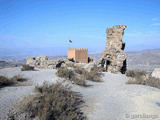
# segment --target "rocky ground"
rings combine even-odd
[[[83,108],[82,108],[89,120],[127,120],[135,118],[139,120],[146,120],[139,117],[147,118],[145,119],[148,120],[152,118],[156,120],[160,119],[160,105],[159,107],[160,99],[160,89],[155,88],[147,86],[139,85],[128,85],[124,83],[129,79],[124,75],[119,74],[103,73],[104,74],[103,78],[103,82],[98,83],[94,82],[88,82],[91,86],[86,88],[77,86],[78,85],[71,85],[73,86],[72,90],[80,92],[83,96],[86,102]],[[13,75],[21,74],[23,77],[28,78],[28,82],[33,84],[32,85],[26,86],[17,86],[7,87],[0,89],[0,116],[2,120],[5,120],[6,115],[7,117],[7,112],[24,96],[26,96],[34,92],[34,86],[43,84],[44,81],[49,81],[47,82],[53,83],[60,80],[56,75],[56,70],[52,69],[53,70],[48,70],[38,69],[35,71],[23,71],[25,72],[20,71],[20,67],[15,67],[13,68],[8,68],[0,69],[0,75],[4,75],[10,77],[15,76]],[[145,116],[148,115],[149,117]]]

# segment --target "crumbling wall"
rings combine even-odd
[[[26,59],[26,64],[27,64],[34,67],[38,68],[47,69],[55,69],[59,67],[62,67],[60,66],[64,63],[68,63],[71,62],[66,59],[64,60],[52,60],[54,59],[50,60],[49,60],[47,56],[37,56],[39,57],[35,58],[30,57]]]
[[[126,55],[124,51],[125,47],[125,43],[122,40],[123,34],[124,36],[124,31],[127,26],[125,25],[116,25],[111,28],[107,28],[106,33],[107,34],[106,39],[106,49],[102,52],[102,56],[100,60],[100,63],[103,68],[104,66],[105,71],[115,73],[122,72],[120,73],[125,73],[126,71]]]

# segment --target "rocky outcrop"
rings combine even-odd
[[[155,68],[151,75],[151,76],[156,78],[160,78],[160,68]]]
[[[67,59],[57,60],[52,60],[54,59],[50,60],[49,60],[47,56],[39,56],[36,58],[32,58],[30,57],[26,59],[26,64],[34,67],[46,69],[55,69],[61,67],[63,65],[64,67],[63,63],[64,64],[74,63],[72,62]]]
[[[99,62],[101,65],[101,66],[105,68],[105,71],[115,73],[122,72],[120,73],[125,73],[126,69],[126,55],[124,51],[125,45],[125,44],[122,40],[123,34],[124,36],[124,31],[127,26],[125,25],[118,25],[114,26],[112,28],[108,28],[106,32],[107,36],[106,37],[106,49],[102,52],[102,56]]]

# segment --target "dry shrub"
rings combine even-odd
[[[75,66],[74,69],[75,72],[81,75],[86,73],[87,71],[83,68],[79,66]]]
[[[84,87],[88,87],[88,85],[86,83],[85,79],[83,79],[80,75],[79,77],[75,76],[74,75],[71,79],[71,81],[72,81],[76,84]]]
[[[74,72],[70,69],[69,69],[66,67],[62,67],[58,69],[56,73],[58,77],[66,78],[67,79],[72,79],[70,78],[74,76]]]
[[[29,98],[31,100],[25,99],[28,101],[25,101],[22,105],[22,111],[26,112],[29,114],[30,118],[34,118],[37,117],[41,120],[82,120],[86,119],[80,109],[81,106],[83,102],[82,97],[79,93],[74,92],[70,90],[70,87],[66,85],[62,85],[62,83],[58,83],[50,85],[46,83],[44,83],[44,85],[40,87],[38,86],[35,88],[38,93],[38,94],[33,96]]]
[[[27,64],[23,65],[22,66],[21,71],[33,71],[34,69],[34,67],[29,65],[25,65]]]
[[[135,70],[130,70],[126,72],[126,76],[131,77],[128,81],[127,84],[138,84],[147,85],[153,87],[160,88],[160,79],[149,76],[147,74],[145,71]]]
[[[102,82],[101,78],[101,74],[96,71],[91,71],[86,74],[85,75],[86,79],[89,80],[93,81],[94,82]]]
[[[103,72],[105,70],[101,67],[98,67],[95,63],[94,65],[91,69],[91,71]]]
[[[128,80],[127,84],[140,84],[145,85],[146,77],[147,73],[145,71],[137,70],[127,70],[126,75],[128,77],[130,77],[129,82]]]
[[[63,67],[59,68],[56,74],[57,74],[57,76],[64,78],[65,78],[74,82],[75,84],[83,86],[87,86],[85,80],[89,80],[95,82],[100,82],[102,81],[101,78],[102,73],[101,75],[100,70],[96,65],[94,65],[89,72],[83,68],[79,66],[75,66],[71,69],[66,68],[68,67]]]
[[[127,84],[140,84],[145,85],[146,80],[144,78],[140,77],[138,78],[130,78],[127,82]]]
[[[78,75],[71,69],[66,68],[68,67],[62,67],[58,69],[56,73],[58,77],[64,78],[73,82],[78,85],[83,86],[87,87],[85,86],[87,86],[85,80],[80,77],[78,77]]]
[[[0,87],[8,86],[16,83],[14,82],[16,81],[12,81],[12,79],[10,79],[4,76],[0,76]]]
[[[82,78],[88,80],[95,82],[101,82],[102,80],[101,79],[101,75],[103,74],[99,73],[103,71],[101,69],[96,66],[98,65],[94,65],[89,72],[83,68],[79,66],[76,66],[74,69],[75,72],[83,76],[82,77]]]
[[[127,70],[126,75],[128,77],[132,77],[132,78],[144,76],[147,74],[146,71],[136,70]]]
[[[28,80],[24,78],[20,75],[16,75],[11,78],[8,78],[4,76],[0,76],[0,87],[3,87],[13,85],[19,83],[17,82],[22,82]]]
[[[160,79],[153,77],[148,77],[146,80],[146,84],[145,82],[146,85],[158,88],[160,88]]]
[[[101,71],[100,67],[99,69],[95,64],[88,73],[88,70],[87,73],[86,71],[84,75],[87,80],[90,80],[96,82],[102,82],[101,78],[102,74],[100,73]]]
[[[75,63],[69,62],[71,63],[66,63],[66,66],[69,67],[73,67],[74,68],[75,67]]]
[[[22,77],[21,75],[16,75],[11,78],[13,81],[22,82],[26,81],[27,79]]]

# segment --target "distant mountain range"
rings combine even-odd
[[[149,72],[153,71],[154,68],[159,67],[160,67],[160,49],[154,49],[152,50],[146,50],[136,51],[126,52],[127,54],[127,61],[128,69],[138,69],[145,70]],[[26,51],[26,54],[19,54],[17,56],[15,52],[13,56],[13,54],[7,55],[6,51],[4,51],[0,50],[0,66],[1,68],[5,66],[13,66],[20,65],[25,63],[25,60],[26,56],[37,56],[38,54],[38,50],[37,53],[33,50],[35,52],[32,52],[32,50]],[[67,53],[63,55],[57,55],[61,52],[59,51],[57,51],[57,53],[53,55],[54,51],[55,53],[56,51],[57,50],[53,49],[53,52],[49,53],[51,54],[46,54],[45,55],[45,51],[41,52],[44,53],[43,55],[49,56],[52,59],[66,58]],[[89,52],[89,56],[91,56],[94,60],[98,60],[101,56],[101,55],[102,54],[98,53]],[[52,51],[50,47],[48,50],[50,50]],[[32,55],[29,55],[29,53],[32,53]]]
[[[138,69],[145,70],[149,72],[153,71],[154,68],[160,67],[160,49],[154,49],[152,50],[145,50],[133,52],[127,52],[127,57],[128,55],[127,59],[128,69]]]

